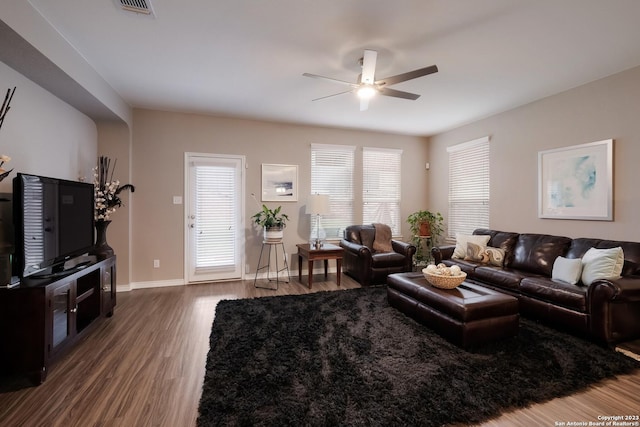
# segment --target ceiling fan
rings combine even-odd
[[[322,76],[308,73],[304,73],[303,76],[326,80],[343,85],[350,86],[349,90],[335,94],[314,99],[313,101],[324,99],[347,93],[356,93],[360,99],[360,111],[368,110],[368,101],[376,94],[412,100],[418,99],[421,95],[401,91],[389,88],[389,86],[430,74],[438,72],[438,67],[434,65],[389,77],[378,80],[375,80],[375,70],[377,58],[377,51],[371,50],[364,50],[364,55],[359,61],[362,68],[362,73],[358,76],[357,83],[353,83],[345,81]]]

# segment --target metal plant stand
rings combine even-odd
[[[257,268],[254,280],[254,287],[266,289],[277,290],[280,282],[280,273],[286,271],[287,280],[282,280],[283,283],[290,283],[290,275],[287,258],[283,242],[282,241],[278,242],[263,241]],[[275,288],[267,286],[259,286],[258,281],[258,275],[260,271],[265,269],[267,270],[267,284],[270,283],[275,282],[276,287]],[[271,258],[272,246],[275,257],[275,279],[271,277]],[[283,267],[279,269],[278,260],[278,244],[280,246],[284,263]],[[266,264],[261,266],[264,250],[267,245]]]

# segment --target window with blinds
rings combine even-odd
[[[317,144],[311,144],[311,194],[326,194],[330,196],[330,205],[331,213],[322,217],[322,225],[328,239],[342,238],[345,227],[353,224],[353,175],[355,146]],[[315,226],[316,222],[312,221],[311,227]]]
[[[363,224],[382,223],[389,225],[394,236],[400,235],[401,229],[400,209],[401,195],[401,162],[402,150],[395,149],[373,148],[363,147]]]
[[[490,185],[489,137],[485,137],[446,148],[449,154],[449,204],[448,237],[455,239],[456,233],[471,234],[475,228],[489,228]]]

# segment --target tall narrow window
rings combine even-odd
[[[322,225],[328,239],[337,239],[343,237],[343,230],[348,226],[353,224],[353,175],[355,146],[311,144],[311,194],[326,194],[330,196],[330,203],[331,213],[322,217]],[[311,226],[315,227],[315,222],[311,221]]]
[[[475,228],[489,228],[490,188],[489,137],[484,137],[479,139],[446,148],[449,154],[449,205],[448,234],[449,238],[455,238],[456,233],[471,234]]]
[[[402,150],[395,149],[373,148],[364,147],[363,152],[363,224],[384,223],[391,227],[393,235],[398,236],[401,231],[400,206],[401,198],[401,162]]]

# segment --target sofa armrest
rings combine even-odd
[[[624,276],[617,279],[600,279],[593,282],[588,291],[590,299],[595,301],[612,300],[619,302],[629,301],[634,302],[640,302],[640,276]]]
[[[433,247],[431,250],[431,254],[433,258],[436,265],[443,261],[441,260],[451,259],[455,249],[455,245],[444,245],[446,246]]]
[[[391,240],[392,246],[394,252],[399,253],[407,257],[411,257],[415,254],[416,248],[414,244],[395,240]]]
[[[342,239],[340,245],[345,251],[353,254],[359,257],[371,258],[371,250],[366,246],[362,245]]]
[[[590,318],[590,328],[593,336],[608,344],[623,341],[636,339],[640,337],[640,276],[625,276],[618,279],[610,280],[604,279],[593,281],[588,290],[588,299]]]

